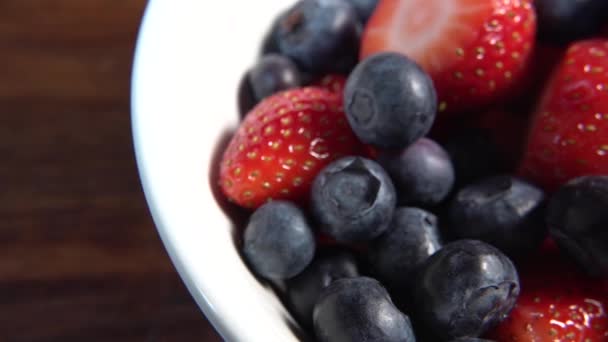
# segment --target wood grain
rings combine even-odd
[[[219,339],[185,289],[168,258],[151,221],[140,186],[133,154],[129,112],[130,73],[136,35],[146,0],[1,0],[0,8],[0,341],[215,341]]]

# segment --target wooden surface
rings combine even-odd
[[[0,341],[215,341],[219,340],[181,283],[162,246],[148,213],[137,174],[130,135],[129,95],[131,63],[136,33],[145,4],[145,0],[0,0]]]

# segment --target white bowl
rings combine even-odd
[[[159,233],[172,260],[190,292],[213,325],[226,340],[235,341],[286,342],[298,340],[297,328],[273,292],[254,278],[243,262],[234,243],[232,222],[219,205],[214,194],[212,174],[216,168],[214,161],[218,156],[218,145],[238,123],[236,96],[238,83],[245,69],[255,61],[263,35],[278,12],[290,4],[289,0],[233,1],[181,0],[151,0],[146,11],[137,47],[134,67],[132,97],[132,125],[138,166],[147,200]]]

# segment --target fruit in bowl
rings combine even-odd
[[[262,341],[318,340],[323,341],[471,341],[487,339],[498,341],[601,341],[608,338],[607,300],[608,244],[603,207],[608,201],[608,167],[603,150],[608,140],[603,123],[608,107],[608,39],[602,37],[598,24],[575,35],[562,34],[553,25],[600,17],[578,2],[558,2],[572,11],[555,13],[528,0],[302,0],[290,5],[280,1],[240,5],[244,24],[236,28],[224,20],[235,12],[228,4],[214,4],[223,15],[215,15],[198,4],[179,7],[162,0],[150,4],[139,44],[134,77],[134,130],[137,155],[145,191],[161,237],[182,277],[208,317],[227,340]],[[242,42],[231,54],[210,53],[208,46],[226,46],[225,41]],[[556,63],[542,69],[541,51],[549,43]],[[558,271],[568,275],[567,286],[554,279]]]

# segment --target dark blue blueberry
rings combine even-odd
[[[501,154],[498,149],[484,131],[471,129],[463,132],[448,139],[443,146],[450,157],[454,167],[456,179],[455,188],[459,188],[486,177],[506,172],[506,162],[500,158]]]
[[[304,326],[312,327],[312,321],[314,305],[324,288],[330,285],[333,281],[343,278],[359,276],[357,264],[354,256],[348,252],[334,249],[322,251],[317,255],[313,261],[302,273],[287,281],[287,297],[291,307],[291,311]]]
[[[477,338],[469,337],[461,337],[463,338],[459,338],[451,340],[449,341],[451,342],[494,342],[494,341],[486,339]]]
[[[251,109],[253,109],[258,102],[254,95],[253,90],[249,81],[249,73],[246,73],[242,78],[239,84],[237,99],[238,103],[239,113],[239,117],[242,119],[248,114]]]
[[[263,277],[271,279],[283,279],[292,277],[303,271],[309,264],[313,258],[315,251],[315,238],[303,212],[292,203],[285,201],[272,201],[258,208],[251,216],[244,233],[243,254],[255,273]]]
[[[359,17],[363,24],[367,23],[367,22],[372,15],[377,6],[379,0],[345,0],[350,3],[356,11]]]
[[[600,28],[608,21],[608,1],[604,0],[535,0],[534,5],[535,5],[538,21],[538,34],[541,41],[564,44],[587,37],[599,32]]]
[[[405,148],[428,133],[434,121],[437,108],[437,95],[431,79],[415,62],[400,54],[388,52],[374,55],[362,61],[349,76],[344,93],[346,114],[353,131],[364,142],[381,148],[398,149]]]
[[[423,137],[402,151],[386,151],[381,153],[379,157],[380,164],[384,167],[391,177],[397,190],[399,203],[403,205],[434,206],[444,200],[451,191],[455,178],[454,169],[449,156],[438,143]]]
[[[418,208],[402,207],[395,210],[389,229],[372,242],[369,246],[369,257],[370,265],[374,273],[389,289],[401,292],[410,292],[416,271],[431,255],[441,248],[442,244],[439,233],[437,219],[433,214]]]
[[[278,26],[282,17],[284,16],[285,12],[284,10],[273,22],[272,25],[263,38],[260,50],[260,55],[275,54],[280,54],[280,48],[278,44],[277,36],[278,30]]]
[[[535,250],[542,242],[546,234],[544,222],[544,193],[538,188],[524,181],[514,177],[503,175],[484,179],[464,188],[457,193],[450,204],[449,213],[450,226],[449,231],[450,235],[456,238],[465,238],[481,240],[493,245],[512,257],[525,255]]]
[[[481,241],[469,240],[460,240],[448,244],[431,256],[423,266],[417,278],[414,294],[416,303],[416,318],[425,329],[436,336],[436,340],[447,340],[462,337],[478,337],[506,318],[515,304],[520,290],[519,279],[515,267],[508,257],[492,246]]]
[[[547,211],[547,222],[551,235],[560,247],[572,257],[591,275],[604,277],[608,276],[608,176],[587,176],[574,179],[563,186],[554,194],[549,203]]]
[[[256,65],[250,69],[249,74],[250,85],[257,100],[259,101],[280,91],[298,87],[302,85],[300,74],[296,66],[292,61],[285,57],[277,54],[269,54],[260,58]]]
[[[415,338],[409,318],[394,306],[387,291],[379,282],[371,278],[363,277],[338,279],[324,290],[321,296],[315,305],[313,317],[315,333],[320,342],[351,342],[355,341],[400,342],[414,342]]]
[[[290,58],[304,71],[319,74],[333,72],[342,72],[349,71],[357,62],[360,38],[362,30],[362,26],[355,10],[349,3],[342,0],[300,0],[280,17],[277,24],[275,36],[281,53]]]
[[[298,71],[297,67],[292,61],[285,57],[274,53],[270,53],[261,57],[255,65],[250,69],[247,72],[240,81],[238,93],[238,103],[240,118],[242,119],[263,99],[280,91],[303,86],[309,75],[305,75]]]
[[[311,208],[315,217],[321,225],[320,229],[340,242],[357,242],[369,240],[375,238],[388,228],[396,203],[396,196],[395,189],[389,177],[379,164],[368,159],[357,157],[345,157],[331,163],[322,170],[314,180],[311,192]]]

